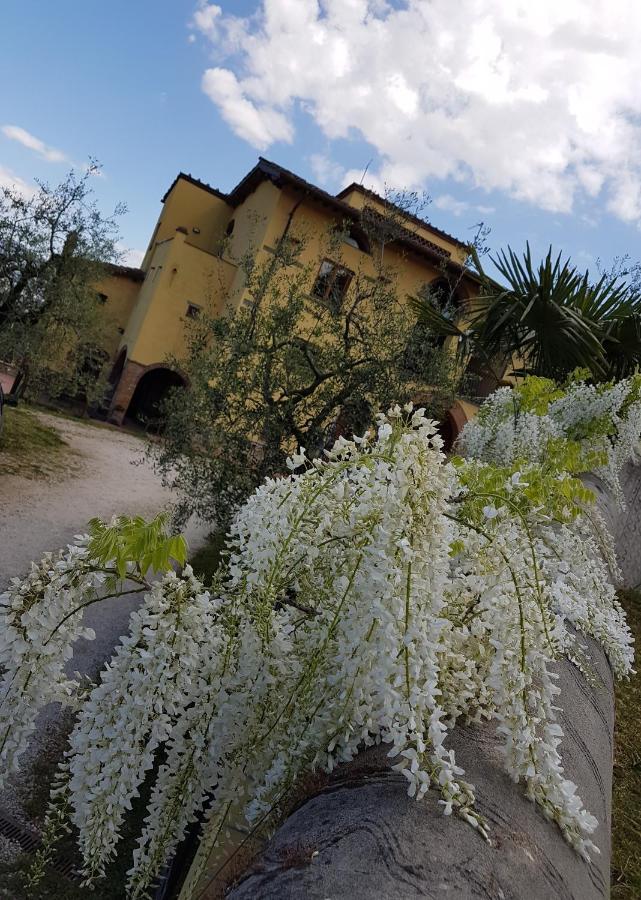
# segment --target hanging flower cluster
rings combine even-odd
[[[69,765],[69,788],[74,801],[72,820],[78,829],[86,870],[92,876],[104,874],[104,866],[112,857],[124,817],[146,774],[153,767],[156,749],[170,736],[172,726],[193,696],[194,682],[205,655],[211,648],[212,601],[209,595],[187,569],[180,579],[172,571],[150,589],[140,609],[133,612],[128,636],[123,639],[80,712],[70,742]]]
[[[188,566],[178,576],[171,571],[150,587],[115,655],[80,709],[65,762],[67,802],[79,833],[87,883],[100,876],[115,852],[126,810],[157,763],[147,815],[129,875],[129,897],[145,897],[192,821],[203,816],[205,839],[211,846],[239,815],[255,826],[274,819],[301,773],[352,759],[365,746],[383,742],[414,798],[438,789],[445,814],[457,813],[486,837],[487,829],[447,738],[459,720],[493,720],[502,739],[507,769],[584,857],[597,850],[590,838],[597,824],[564,774],[554,662],[566,655],[585,668],[580,634],[591,635],[603,646],[617,675],[629,674],[633,661],[632,640],[612,585],[614,558],[608,539],[585,512],[593,496],[564,465],[584,450],[557,445],[545,466],[518,453],[497,462],[476,459],[445,461],[436,427],[420,410],[394,408],[379,418],[375,434],[337,442],[323,459],[307,462],[302,449],[290,459],[290,476],[266,481],[240,510],[227,541],[227,560],[213,584],[205,589]],[[62,584],[50,590],[50,558],[4,596],[6,621],[14,629],[4,643],[5,695],[13,717],[27,678],[12,677],[28,654],[35,672],[43,668],[53,624],[28,630],[29,611],[47,601],[53,618],[64,619],[71,602]],[[143,580],[148,567],[167,569],[168,555],[154,551],[154,539],[176,547],[160,530],[139,540],[140,526],[122,521],[112,527],[94,525],[94,539],[70,550],[64,560],[78,559],[75,570]],[[48,663],[49,697],[69,694],[63,670]],[[28,694],[19,715],[30,723],[32,694]],[[9,711],[0,707],[0,730],[8,725]],[[493,412],[488,412],[478,428],[489,429]],[[500,394],[489,410],[507,405]],[[625,397],[616,414],[624,419]]]
[[[567,472],[578,473],[592,471],[602,478],[619,501],[623,502],[619,478],[622,467],[629,460],[637,458],[641,421],[641,376],[637,375],[614,383],[590,384],[581,379],[586,373],[578,371],[562,389],[549,379],[530,376],[515,388],[505,387],[499,389],[486,400],[477,417],[465,426],[459,439],[459,449],[466,456],[502,465],[516,463],[534,462],[545,465],[551,454],[558,469],[560,461]]]
[[[0,595],[0,666],[2,673],[0,684],[0,789],[10,771],[15,771],[33,733],[38,712],[48,704],[55,701],[70,705],[80,685],[66,674],[65,667],[73,654],[73,644],[80,638],[94,639],[95,633],[82,623],[84,607],[88,599],[94,597],[101,580],[100,574],[94,572],[88,562],[86,541],[80,537],[76,544],[69,547],[67,553],[47,554],[38,565],[32,564],[30,572],[23,580],[14,578],[8,591]]]

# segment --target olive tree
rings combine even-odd
[[[118,219],[126,209],[119,204],[111,215],[103,215],[95,200],[89,180],[99,172],[98,164],[93,163],[81,174],[72,171],[56,186],[37,181],[37,189],[30,195],[8,186],[0,188],[0,358],[18,365],[22,373],[22,388],[37,392],[45,382],[49,394],[77,391],[87,367],[87,347],[90,357],[101,343],[108,322],[94,286],[105,273],[105,263],[118,261]]]
[[[380,408],[418,398],[437,419],[451,403],[457,383],[454,362],[428,330],[418,324],[399,285],[399,275],[381,252],[371,252],[369,268],[351,272],[345,267],[342,253],[346,231],[336,228],[325,237],[313,259],[304,263],[309,236],[285,234],[267,261],[259,262],[251,251],[239,262],[245,273],[245,300],[236,310],[229,305],[223,316],[204,311],[188,325],[186,357],[170,363],[185,374],[189,387],[171,393],[165,408],[166,425],[160,442],[150,447],[158,468],[183,498],[182,512],[196,511],[219,527],[226,527],[231,512],[264,477],[284,472],[286,457],[302,445],[311,459],[342,433],[363,433]]]

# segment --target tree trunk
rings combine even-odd
[[[417,898],[508,900],[590,900],[609,896],[610,826],[614,710],[612,674],[603,652],[593,641],[587,641],[595,675],[589,681],[568,661],[559,662],[560,722],[565,735],[561,748],[567,777],[575,782],[586,807],[600,822],[594,838],[602,854],[588,865],[569,847],[560,832],[503,772],[500,744],[493,723],[456,729],[450,742],[477,794],[477,806],[491,828],[491,846],[457,816],[443,817],[436,790],[418,802],[407,797],[405,778],[391,771],[384,747],[362,752],[354,762],[339,768],[328,786],[295,810],[229,896],[235,900],[406,900]],[[641,467],[627,467],[623,479],[628,508],[620,511],[597,479],[588,479],[598,494],[600,508],[614,536],[626,587],[641,583],[641,558],[637,537],[641,528]]]

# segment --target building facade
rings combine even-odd
[[[334,196],[275,164],[262,159],[227,195],[181,172],[162,198],[162,208],[139,270],[117,267],[98,287],[119,337],[109,349],[112,360],[109,420],[120,425],[126,417],[145,416],[170,387],[185,382],[181,373],[168,367],[167,359],[184,355],[185,322],[206,307],[209,314],[217,315],[251,302],[245,283],[245,269],[238,262],[250,251],[259,264],[270,257],[282,236],[298,230],[306,236],[300,259],[303,265],[319,259],[328,229],[339,226],[345,234],[340,263],[325,257],[313,283],[313,290],[349,291],[350,272],[375,270],[366,236],[359,225],[367,214],[369,220],[394,214],[396,225],[392,239],[385,245],[386,263],[396,269],[400,293],[414,297],[425,285],[440,283],[455,285],[457,303],[468,304],[478,291],[476,280],[465,267],[466,244],[402,210],[359,185],[353,184]],[[457,431],[475,408],[460,400],[451,412],[449,426]]]

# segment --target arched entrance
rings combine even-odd
[[[457,400],[454,404],[442,417],[439,421],[439,432],[443,440],[443,450],[446,454],[451,452],[458,437],[464,426],[475,413],[476,408],[468,404],[468,409],[465,409],[461,401]]]
[[[178,373],[168,368],[162,367],[155,367],[143,373],[138,381],[127,410],[126,417],[135,421],[151,430],[161,430],[164,424],[164,404],[171,390],[177,388],[186,386],[185,379]]]
[[[444,416],[439,420],[438,425],[439,433],[443,441],[443,452],[448,453],[451,451],[455,440],[457,436],[457,429],[452,415],[447,411]]]

